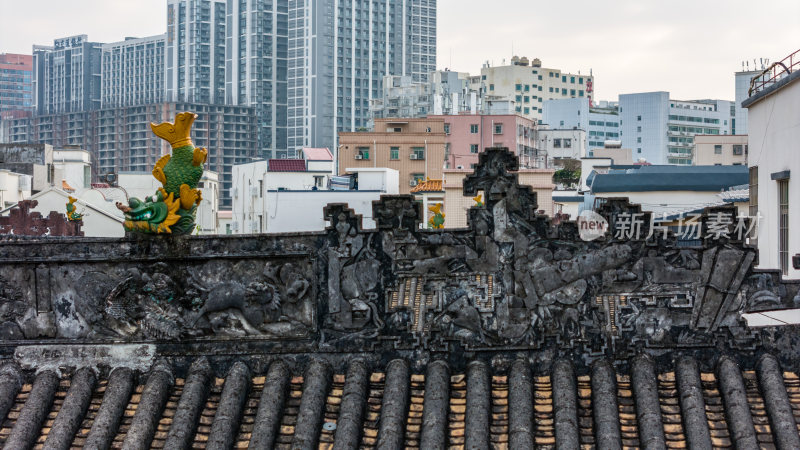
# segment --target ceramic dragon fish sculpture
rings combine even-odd
[[[162,185],[153,196],[147,197],[143,200],[131,197],[127,206],[117,202],[117,207],[124,212],[125,218],[123,225],[126,231],[147,234],[169,234],[178,235],[189,234],[194,230],[197,207],[202,199],[198,185],[208,153],[206,149],[195,147],[190,138],[191,127],[197,115],[190,112],[183,112],[176,115],[174,123],[165,122],[158,125],[151,123],[153,133],[171,144],[172,152],[161,157],[155,165],[152,174]]]
[[[428,223],[428,227],[434,229],[440,229],[444,228],[445,215],[442,211],[443,203],[436,203],[436,204],[429,206],[428,210],[434,214],[430,217]]]

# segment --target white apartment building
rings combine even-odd
[[[633,160],[643,159],[652,164],[668,164],[691,165],[694,146],[694,136],[698,134],[715,135],[723,135],[732,134],[732,127],[735,116],[734,102],[722,100],[702,100],[682,101],[671,99],[668,92],[661,91],[645,93],[625,94],[619,96],[620,130],[622,146],[633,150]]]
[[[519,58],[515,56],[511,61],[511,65],[491,66],[487,63],[481,70],[481,80],[486,96],[503,97],[515,101],[516,112],[538,122],[542,119],[543,105],[546,100],[569,98],[586,98],[591,102],[594,91],[594,79],[592,75],[575,74],[563,72],[559,69],[551,69],[542,67],[541,61],[537,58],[531,61],[526,57]]]
[[[541,127],[537,129],[536,149],[540,156],[546,155],[547,159],[547,167],[552,167],[553,161],[566,158],[579,159],[587,156],[586,143],[586,131],[580,128],[560,129],[550,129]]]
[[[545,100],[542,117],[542,123],[554,129],[566,129],[577,128],[586,131],[586,140],[585,144],[589,157],[593,155],[593,150],[605,148],[606,141],[620,141],[620,121],[618,103],[604,101],[590,104],[590,100],[586,98],[571,98],[568,99]]]
[[[124,41],[105,44],[101,46],[102,53],[101,72],[101,108],[108,108],[155,103],[163,101],[165,95],[164,72],[164,54],[166,35],[162,34],[155,36],[140,38],[127,37]]]
[[[748,109],[748,124],[749,142],[748,165],[750,169],[750,215],[761,214],[757,235],[760,268],[780,270],[786,279],[800,279],[800,198],[800,152],[797,147],[800,142],[800,66],[797,62],[799,53],[794,53],[795,66],[791,73],[782,72],[767,84],[757,83],[754,93],[741,105]]]
[[[233,204],[231,228],[233,234],[298,232],[321,231],[325,229],[324,208],[329,203],[346,203],[358,214],[362,215],[364,228],[375,228],[375,223],[372,217],[372,202],[387,194],[399,194],[399,171],[387,168],[347,168],[347,172],[358,178],[358,189],[332,190],[327,188],[328,180],[331,176],[331,170],[323,171],[300,170],[304,160],[273,160],[234,166],[234,179],[237,186],[233,191]],[[271,161],[274,167],[270,170]],[[294,171],[290,166],[296,166]]]

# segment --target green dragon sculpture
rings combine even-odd
[[[154,177],[163,184],[154,195],[141,200],[134,197],[129,199],[128,206],[117,202],[117,207],[125,214],[125,220],[123,224],[126,231],[148,234],[171,234],[176,235],[189,234],[194,230],[197,207],[202,199],[201,193],[197,186],[203,172],[203,167],[208,155],[207,149],[195,147],[190,138],[191,127],[197,115],[190,112],[184,112],[176,115],[174,123],[165,122],[158,125],[151,123],[153,133],[171,144],[172,154],[163,155],[157,162],[152,172]]]
[[[82,221],[82,214],[78,213],[75,204],[77,201],[77,199],[71,196],[68,197],[69,201],[66,205],[67,217],[69,221]]]

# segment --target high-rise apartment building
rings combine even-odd
[[[594,79],[591,74],[587,75],[565,73],[558,69],[543,68],[541,61],[537,58],[531,61],[526,57],[519,58],[514,56],[510,65],[495,66],[485,65],[481,70],[481,78],[486,96],[506,98],[515,102],[516,113],[521,114],[537,122],[542,119],[543,103],[548,100],[570,98],[587,98],[590,103],[594,95]]]
[[[711,135],[722,135],[731,134],[736,112],[734,102],[722,100],[702,100],[682,101],[670,99],[669,92],[661,92],[625,94],[619,96],[619,104],[621,124],[621,138],[623,147],[632,149],[633,160],[644,158],[647,162],[654,164],[674,164],[691,165],[694,146],[694,135],[700,134]]]
[[[165,93],[164,85],[164,52],[166,35],[162,35],[140,38],[127,38],[123,41],[102,45],[101,81],[101,108],[119,107],[155,103],[163,101]]]
[[[227,2],[225,104],[248,106],[255,108],[258,124],[257,140],[265,158],[284,156],[287,145],[287,108],[288,0],[238,0]]]
[[[52,47],[34,45],[33,52],[33,91],[36,114],[55,114],[97,109],[100,107],[101,77],[101,43],[89,42],[87,35],[79,35],[55,40]]]
[[[13,54],[2,53],[0,57],[0,118],[28,114],[33,111],[32,78],[32,72],[33,64],[31,55]]]
[[[173,101],[222,104],[224,100],[225,85],[226,19],[226,2],[222,0],[167,0],[167,11],[166,57],[165,61],[166,73],[166,100]]]
[[[381,96],[383,76],[388,75],[409,75],[417,81],[426,81],[428,74],[435,69],[436,37],[436,0],[377,0],[368,2],[352,0],[289,0],[288,127],[288,148],[290,153],[304,147],[335,147],[338,131],[354,131],[367,128],[370,118],[370,101]]]

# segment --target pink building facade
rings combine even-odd
[[[520,156],[520,163],[522,167],[537,168],[535,153],[535,122],[522,116],[516,115],[479,115],[464,114],[456,115],[429,116],[429,118],[444,118],[446,135],[445,162],[445,169],[471,169],[478,163],[478,153],[485,148],[495,146],[506,147]]]

